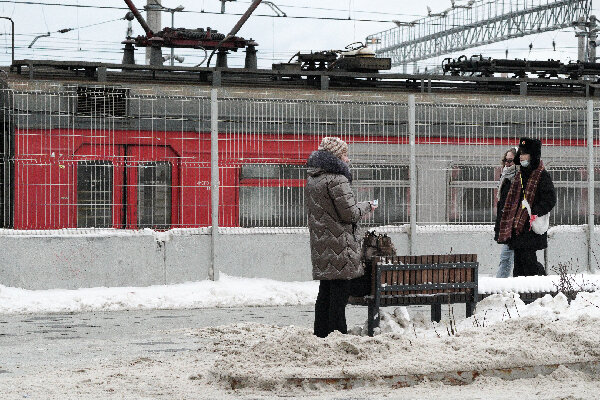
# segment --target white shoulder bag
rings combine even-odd
[[[549,213],[541,216],[537,216],[537,218],[531,223],[531,227],[533,231],[537,234],[541,235],[547,232],[549,225]],[[523,198],[522,204],[522,208],[526,208],[530,216],[532,215],[530,206],[527,200]]]

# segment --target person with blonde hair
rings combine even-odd
[[[345,310],[351,288],[350,280],[360,277],[364,274],[364,267],[361,261],[361,242],[362,236],[358,230],[358,222],[377,207],[369,202],[356,202],[351,188],[352,176],[349,168],[348,145],[338,137],[324,137],[317,151],[312,152],[307,161],[308,175],[305,191],[305,203],[307,208],[313,279],[321,281],[315,307],[314,335],[324,338],[336,330],[346,335],[347,329]]]

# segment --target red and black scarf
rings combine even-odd
[[[501,219],[498,240],[499,243],[507,243],[512,236],[513,230],[517,236],[522,233],[526,224],[529,220],[529,215],[526,209],[521,206],[522,180],[521,171],[519,171],[512,183],[505,203]],[[533,204],[542,172],[545,168],[541,160],[539,165],[531,174],[524,189],[524,196],[531,206]]]

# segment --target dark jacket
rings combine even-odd
[[[308,224],[310,236],[311,257],[313,268],[313,279],[319,280],[352,279],[363,275],[364,268],[361,262],[361,242],[362,236],[358,229],[358,223],[363,216],[371,211],[369,202],[356,203],[350,184],[352,179],[348,166],[333,154],[327,151],[314,151],[307,160],[308,177],[305,189],[305,203],[308,214]]]
[[[500,228],[500,223],[505,202],[512,183],[512,179],[505,178],[502,183],[500,187],[500,192],[499,199],[497,203],[497,213],[494,230],[495,233],[494,240],[498,241],[499,230]]]
[[[556,194],[550,174],[544,169],[541,174],[534,200],[531,206],[533,215],[541,216],[550,212],[554,207],[556,203]],[[530,227],[529,222],[526,222],[523,232],[519,235],[512,237],[508,244],[511,249],[522,249],[539,250],[547,248],[547,233],[540,235],[536,234]],[[523,187],[527,187],[527,182],[532,171],[533,165],[531,169],[520,168],[523,178]],[[520,199],[523,199],[523,190],[521,190]],[[515,179],[519,179],[518,174]],[[536,169],[537,165],[534,164]]]

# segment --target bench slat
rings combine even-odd
[[[412,286],[424,284],[473,282],[476,275],[475,271],[478,266],[475,255],[469,254],[457,254],[441,256],[430,255],[424,256],[406,256],[380,257],[374,267],[380,270],[380,285],[395,286],[411,285]],[[425,291],[411,290],[397,291],[391,295],[401,295],[412,294],[431,294],[456,291],[451,287],[444,289],[422,289]],[[372,294],[376,291],[373,287]]]
[[[398,270],[402,271],[409,270],[416,270],[439,269],[445,269],[468,268],[474,268],[479,264],[476,262],[467,262],[463,263],[446,263],[416,264],[412,264],[396,265],[391,263],[385,264],[379,264],[381,271],[390,270]]]
[[[476,287],[476,283],[473,282],[469,283],[455,283],[449,282],[447,283],[427,284],[423,284],[395,285],[389,285],[380,288],[380,292],[393,292],[395,291],[408,292],[408,294],[418,295],[425,294],[423,290],[430,289],[436,289],[451,293],[455,292],[460,288],[472,288]],[[391,293],[388,295],[392,295]]]

